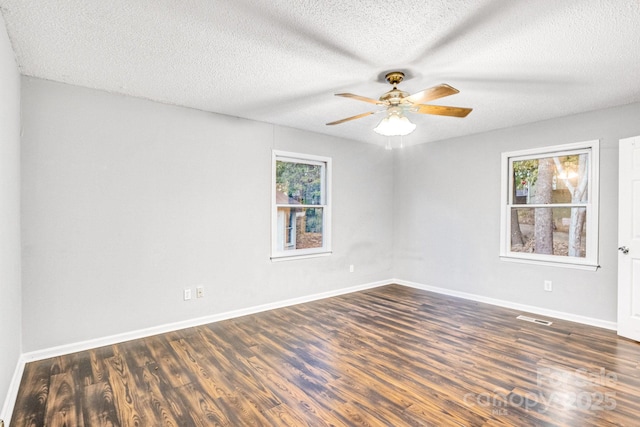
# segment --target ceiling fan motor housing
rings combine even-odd
[[[382,95],[379,99],[383,102],[389,105],[394,106],[399,105],[402,101],[402,99],[409,96],[409,93],[398,89],[394,87],[395,88],[391,90]]]

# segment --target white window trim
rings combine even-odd
[[[501,216],[500,257],[503,261],[590,270],[595,271],[599,266],[598,260],[599,252],[598,240],[599,226],[599,140],[591,140],[582,142],[502,153],[501,168]],[[513,190],[511,163],[512,159],[523,160],[530,158],[537,158],[549,155],[560,155],[570,152],[574,153],[579,150],[590,151],[589,184],[589,200],[586,205],[588,218],[586,236],[586,257],[582,258],[515,252],[510,251],[510,236],[511,216],[509,200]],[[523,205],[523,207],[534,207],[538,205]],[[551,205],[558,208],[562,205]]]
[[[277,150],[272,150],[272,172],[271,181],[272,185],[271,204],[271,259],[273,262],[312,258],[331,255],[331,231],[332,163],[332,159],[328,157],[283,151]],[[324,171],[325,175],[322,181],[322,192],[324,196],[323,204],[319,205],[313,205],[312,207],[323,207],[323,245],[321,248],[303,249],[298,249],[290,251],[277,251],[278,230],[277,217],[276,188],[276,161],[287,161],[320,165],[325,165]],[[304,207],[308,205],[295,205],[295,207]]]

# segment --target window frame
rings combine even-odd
[[[501,164],[501,204],[500,259],[506,261],[589,270],[595,271],[599,266],[599,163],[599,139],[581,142],[536,148],[502,153]],[[586,242],[585,257],[576,257],[518,252],[511,251],[511,208],[560,207],[573,207],[577,205],[584,206],[586,210]],[[554,203],[546,205],[534,204],[515,204],[513,200],[514,191],[513,186],[513,162],[524,160],[586,153],[590,153],[588,176],[588,201],[584,203]]]
[[[332,161],[330,157],[275,150],[272,150],[272,165],[271,184],[272,188],[271,201],[271,261],[280,261],[309,258],[331,255],[331,213]],[[276,174],[278,161],[282,161],[322,166],[321,199],[321,204],[312,205],[300,204],[293,205],[277,204]],[[278,250],[278,208],[284,206],[294,208],[322,208],[322,247],[316,248],[285,250]]]

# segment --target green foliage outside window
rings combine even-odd
[[[322,204],[321,182],[322,178],[322,167],[318,165],[277,161],[276,164],[276,190],[285,194],[290,198],[292,204],[315,205]]]

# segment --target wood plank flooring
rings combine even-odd
[[[298,305],[27,364],[10,426],[113,426],[459,426],[636,426],[640,424],[640,344],[617,337],[615,332],[558,320],[548,327],[515,319],[520,312],[395,285]]]

